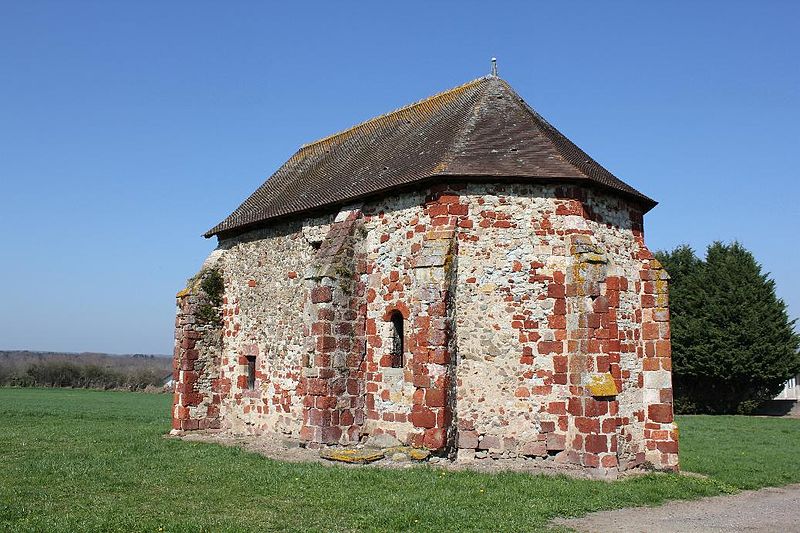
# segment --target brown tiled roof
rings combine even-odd
[[[206,237],[245,229],[270,219],[343,203],[431,178],[459,176],[481,178],[489,177],[520,178],[524,180],[561,180],[587,182],[638,200],[647,211],[657,203],[618,179],[565,137],[525,103],[505,81],[497,77],[486,76],[369,121],[302,147],[227,218],[206,233]]]

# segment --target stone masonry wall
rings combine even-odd
[[[471,184],[441,186],[389,197],[318,218],[279,224],[221,243],[219,264],[225,279],[224,323],[216,377],[207,396],[219,407],[219,426],[238,433],[284,433],[317,445],[352,442],[371,434],[390,433],[406,443],[469,457],[547,456],[607,472],[648,463],[660,468],[677,468],[677,433],[672,417],[667,275],[644,245],[641,210],[619,198],[574,186]],[[403,367],[391,368],[392,313],[396,311],[404,317],[405,350]],[[246,389],[246,358],[255,354],[258,370],[255,388]]]

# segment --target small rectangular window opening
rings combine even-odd
[[[255,388],[256,366],[256,356],[247,356],[247,387],[250,391]]]
[[[392,334],[392,341],[391,364],[392,368],[403,368],[404,348],[404,319],[401,313],[396,311],[391,314]]]

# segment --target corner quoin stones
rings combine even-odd
[[[656,203],[614,177],[530,109],[503,80],[490,75],[303,147],[227,219],[206,234],[218,237],[219,245],[177,300],[173,430],[219,429],[238,434],[283,436],[302,440],[310,447],[353,443],[385,432],[406,444],[461,458],[548,457],[610,475],[641,465],[670,470],[678,469],[677,429],[673,421],[667,275],[643,243],[643,214]],[[224,287],[218,320],[208,320],[209,299],[199,282],[213,268],[223,275]],[[392,354],[398,313],[402,320],[402,365]]]

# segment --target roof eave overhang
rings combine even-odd
[[[342,200],[308,208],[289,212],[269,217],[230,228],[223,228],[217,229],[221,224],[215,226],[203,234],[206,239],[216,236],[221,240],[233,237],[268,225],[280,221],[303,215],[307,216],[314,213],[324,213],[343,206],[372,199],[392,193],[402,193],[428,185],[437,180],[443,180],[447,182],[467,181],[472,182],[490,182],[497,181],[527,183],[547,183],[555,185],[564,184],[578,184],[594,189],[598,189],[613,195],[620,196],[641,206],[643,215],[656,206],[658,202],[644,195],[620,190],[586,178],[566,177],[542,177],[519,175],[491,175],[483,174],[473,176],[469,175],[440,173],[424,178],[413,183],[372,192]]]

